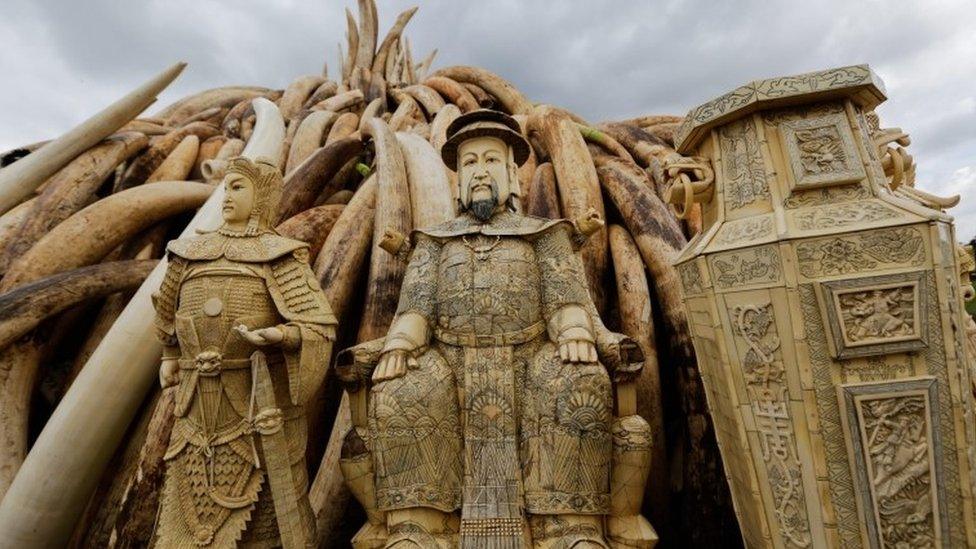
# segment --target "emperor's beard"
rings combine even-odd
[[[472,200],[469,209],[474,216],[481,221],[487,221],[492,217],[499,202],[499,192],[497,183],[494,179],[489,177],[491,195],[491,199]]]

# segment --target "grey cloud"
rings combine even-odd
[[[912,151],[920,164],[919,181],[930,190],[948,189],[954,172],[976,163],[976,36],[970,29],[976,5],[965,1],[902,3],[828,1],[819,3],[682,0],[658,2],[594,2],[589,0],[465,2],[434,0],[423,3],[406,30],[417,58],[438,47],[436,66],[467,64],[482,66],[510,80],[533,101],[557,103],[593,121],[649,114],[684,114],[690,107],[753,79],[868,61],[886,81],[891,100],[879,110],[885,125],[902,127],[914,134]],[[157,2],[8,0],[0,27],[0,68],[7,84],[0,91],[0,150],[58,135],[177,59],[191,64],[151,111],[190,93],[221,85],[250,84],[281,88],[300,75],[319,72],[325,61],[336,72],[336,43],[345,39],[344,7],[356,8],[353,0],[320,2],[250,0],[228,1],[170,0]],[[381,37],[399,12],[414,4],[401,0],[380,0]]]

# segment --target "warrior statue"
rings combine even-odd
[[[230,161],[224,181],[223,224],[217,231],[171,242],[168,247],[169,266],[159,292],[154,297],[157,330],[165,348],[159,377],[163,387],[175,386],[175,422],[165,458],[167,464],[155,548],[214,547],[305,547],[312,538],[314,523],[307,496],[307,475],[305,462],[306,428],[303,405],[324,377],[337,321],[309,266],[307,244],[280,236],[272,229],[281,193],[282,175],[274,163],[240,157]]]
[[[398,309],[387,336],[342,353],[359,365],[343,365],[340,374],[350,385],[353,418],[366,413],[365,426],[349,431],[343,451],[343,472],[375,526],[373,535],[362,530],[353,541],[356,547],[609,548],[615,537],[607,517],[622,509],[634,519],[616,529],[629,547],[650,547],[652,532],[637,510],[646,477],[647,423],[615,421],[610,373],[631,379],[642,357],[634,342],[603,327],[590,297],[578,248],[595,224],[536,218],[520,214],[517,167],[527,159],[530,149],[513,117],[486,109],[463,115],[451,124],[441,154],[447,166],[457,167],[459,216],[433,228],[415,230],[409,240],[413,247],[402,287]],[[634,459],[631,450],[638,452],[637,469],[623,464],[619,471],[635,473],[618,483],[611,464]],[[362,387],[371,384],[367,406],[357,402]]]

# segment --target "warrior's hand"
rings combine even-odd
[[[263,328],[251,331],[245,325],[241,325],[234,328],[237,334],[250,343],[256,346],[265,346],[277,344],[282,342],[284,338],[284,334],[281,329],[274,327]]]
[[[576,327],[565,330],[560,336],[559,347],[559,355],[563,362],[568,363],[593,363],[598,361],[597,351],[589,331],[584,328],[579,327]]]
[[[402,349],[392,349],[382,354],[373,373],[372,379],[375,384],[383,381],[400,377],[406,373],[408,367],[415,368],[418,366],[417,360],[406,350]]]
[[[160,385],[164,389],[177,385],[179,382],[178,370],[179,372],[179,362],[175,359],[163,359],[160,367],[159,374]]]

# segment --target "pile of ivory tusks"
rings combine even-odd
[[[30,418],[31,398],[59,398],[165,249],[220,180],[226,160],[240,154],[255,125],[254,97],[275,101],[286,122],[285,145],[279,163],[286,175],[278,231],[310,243],[313,268],[341,321],[341,341],[349,343],[382,336],[394,313],[406,259],[378,249],[379,238],[390,228],[403,234],[453,216],[455,175],[443,166],[438,155],[449,123],[463,113],[488,106],[515,115],[534,150],[519,174],[525,212],[541,217],[578,219],[592,209],[609,222],[581,248],[590,288],[606,323],[638,340],[648,357],[639,384],[640,411],[654,429],[654,457],[645,506],[653,522],[667,513],[671,456],[666,451],[660,375],[694,387],[697,373],[672,260],[701,222],[694,219],[682,224],[664,203],[663,159],[674,152],[672,137],[681,117],[651,116],[593,125],[563,108],[530,102],[514,85],[485,69],[462,65],[430,71],[434,53],[417,63],[402,32],[417,8],[404,11],[379,43],[374,0],[359,0],[359,22],[347,9],[348,29],[339,77],[301,75],[282,91],[250,86],[220,87],[185,97],[151,116],[135,118],[184,67],[178,64],[56,141],[31,145],[4,153],[0,180],[0,498],[27,452],[29,427],[44,419]],[[171,425],[172,395],[156,390],[149,396],[109,471],[103,477],[75,538],[78,543],[102,546],[146,541],[155,513],[165,445]],[[348,410],[336,407],[337,381],[330,375],[310,412],[312,497],[321,540],[335,534],[349,500],[337,466],[340,438],[349,425]],[[687,419],[685,447],[706,436],[707,418]],[[704,417],[702,404],[680,404]]]

